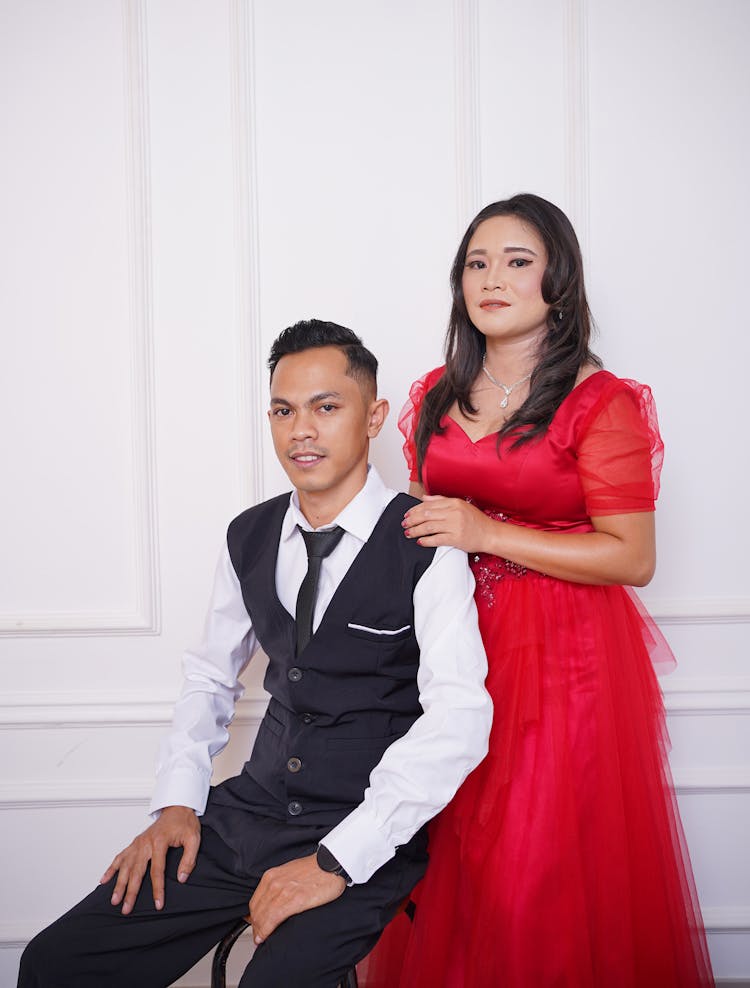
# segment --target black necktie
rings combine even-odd
[[[298,528],[305,542],[308,556],[308,569],[299,591],[296,607],[296,654],[300,655],[312,636],[313,618],[319,577],[322,561],[336,546],[344,533],[341,527],[337,526],[329,530],[314,532]]]

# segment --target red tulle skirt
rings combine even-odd
[[[415,919],[398,916],[360,972],[364,988],[667,988],[714,984],[691,869],[669,774],[663,705],[652,662],[672,657],[667,645],[632,593],[622,588],[579,585],[545,577],[482,554],[473,558],[481,629],[489,661],[488,687],[496,707],[489,754],[430,828],[430,865],[415,893]]]

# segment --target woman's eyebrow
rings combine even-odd
[[[503,249],[503,253],[521,252],[530,254],[535,257],[539,256],[534,251],[529,248],[518,246],[508,246]],[[474,255],[487,255],[488,251],[482,248],[476,248],[468,252],[467,257]]]

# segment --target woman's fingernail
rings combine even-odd
[[[188,874],[184,872],[180,872],[178,875],[178,880],[182,883],[186,882],[188,878]]]
[[[162,902],[160,899],[156,899],[158,900],[155,900],[155,907],[158,911],[162,909]]]

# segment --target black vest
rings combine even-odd
[[[275,569],[282,523],[290,501],[288,493],[245,511],[230,524],[227,538],[230,555],[256,635],[269,660],[264,686],[272,696],[245,770],[259,787],[263,804],[259,809],[292,822],[334,826],[361,802],[370,774],[387,748],[406,733],[421,713],[416,678],[420,654],[414,632],[413,591],[431,562],[435,552],[403,537],[400,521],[415,499],[400,493],[390,502],[337,589],[315,633],[302,653],[295,658],[295,622],[279,601],[275,589]]]

